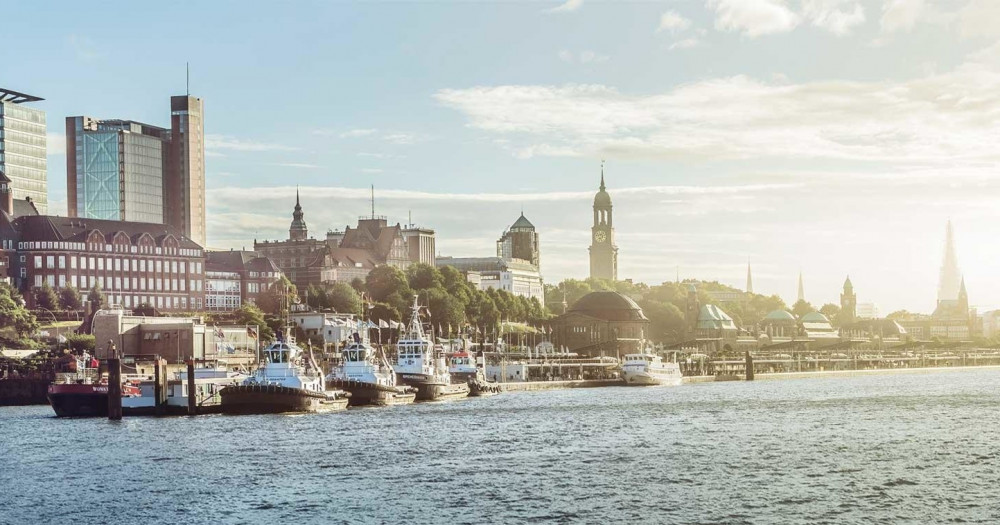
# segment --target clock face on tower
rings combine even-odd
[[[595,241],[599,243],[603,243],[607,240],[607,236],[605,232],[603,231],[597,231],[594,236]]]

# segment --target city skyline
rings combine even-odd
[[[41,38],[56,44],[0,53],[0,77],[7,88],[38,95],[49,120],[48,178],[51,214],[65,214],[65,157],[59,122],[72,114],[118,115],[162,125],[162,100],[184,90],[184,61],[192,61],[191,92],[206,100],[212,113],[206,127],[208,247],[236,248],[283,236],[295,183],[300,183],[313,231],[342,227],[367,212],[368,185],[375,183],[378,212],[402,223],[408,215],[438,232],[438,252],[459,256],[489,251],[498,231],[524,211],[544,237],[546,282],[585,277],[592,200],[602,156],[608,159],[607,184],[616,204],[616,240],[621,249],[619,276],[654,284],[680,277],[714,280],[742,288],[747,256],[753,261],[756,292],[794,300],[799,269],[804,275],[807,301],[834,304],[849,273],[861,302],[877,302],[885,314],[901,308],[929,313],[934,308],[947,219],[955,223],[955,244],[973,305],[983,309],[1000,302],[1000,284],[991,278],[996,213],[988,197],[998,189],[989,137],[996,136],[997,36],[976,21],[975,8],[991,9],[984,2],[957,2],[932,9],[905,2],[840,2],[837,10],[777,2],[768,16],[750,17],[717,1],[639,6],[627,13],[594,3],[544,4],[441,6],[291,6],[268,25],[268,42],[245,41],[231,35],[262,34],[263,23],[212,5],[177,41],[147,37],[170,18],[143,10],[143,46],[126,46],[141,30],[128,22],[141,14],[124,8],[117,16],[121,32],[80,33],[78,27],[102,25],[73,6],[45,16],[42,28],[11,28],[13,38]],[[526,37],[506,50],[489,45],[517,25]],[[298,31],[302,24],[345,26],[343,32]],[[17,5],[12,15],[42,19],[37,6]],[[463,28],[448,39],[436,38],[443,24]],[[378,24],[378,35],[397,34],[389,42],[366,36]],[[128,63],[125,78],[108,78]],[[144,63],[138,56],[170,57]]]

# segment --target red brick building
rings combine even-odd
[[[182,235],[170,226],[160,224],[112,221],[27,214],[17,216],[9,198],[0,191],[0,246],[11,247],[3,251],[9,261],[7,270],[11,280],[32,307],[33,291],[44,283],[57,290],[67,287],[78,288],[84,297],[92,287],[101,287],[109,302],[130,309],[145,303],[164,311],[198,311],[204,309],[204,253],[202,247]]]

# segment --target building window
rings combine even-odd
[[[34,276],[35,286],[36,287],[41,287],[42,285],[42,276],[37,274]]]
[[[73,255],[70,259],[70,268],[72,269],[76,269],[77,267],[77,257]]]
[[[50,269],[56,268],[55,267],[55,261],[54,256],[48,255],[50,256],[46,256],[46,267]]]
[[[35,256],[34,259],[34,268],[38,269],[42,268],[42,257],[40,256]]]
[[[102,258],[98,258],[97,261],[97,269],[101,271],[103,271],[104,267],[104,259]]]
[[[66,265],[66,263],[65,256],[60,255],[58,258],[58,268],[61,269],[65,269]]]

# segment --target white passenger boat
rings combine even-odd
[[[417,388],[417,400],[430,401],[466,397],[469,393],[469,387],[466,383],[452,384],[443,350],[436,349],[432,338],[429,334],[430,330],[425,331],[420,318],[420,308],[417,297],[415,297],[410,321],[397,343],[397,361],[394,367],[399,383]]]
[[[626,384],[633,385],[680,385],[682,381],[682,375],[679,365],[673,362],[663,362],[660,356],[650,353],[643,353],[639,354],[627,354],[622,365],[623,373]]]
[[[365,337],[360,334],[368,332],[359,328],[342,350],[340,363],[332,368],[331,372],[326,378],[327,387],[341,389],[350,393],[349,404],[353,406],[364,405],[395,405],[412,403],[415,399],[415,388],[397,385],[396,374],[382,350],[371,346]]]
[[[306,353],[287,335],[264,349],[264,364],[240,385],[226,387],[220,392],[222,411],[226,413],[251,414],[295,412],[322,412],[340,410],[347,408],[349,394],[343,391],[327,391],[323,375],[310,354]]]

